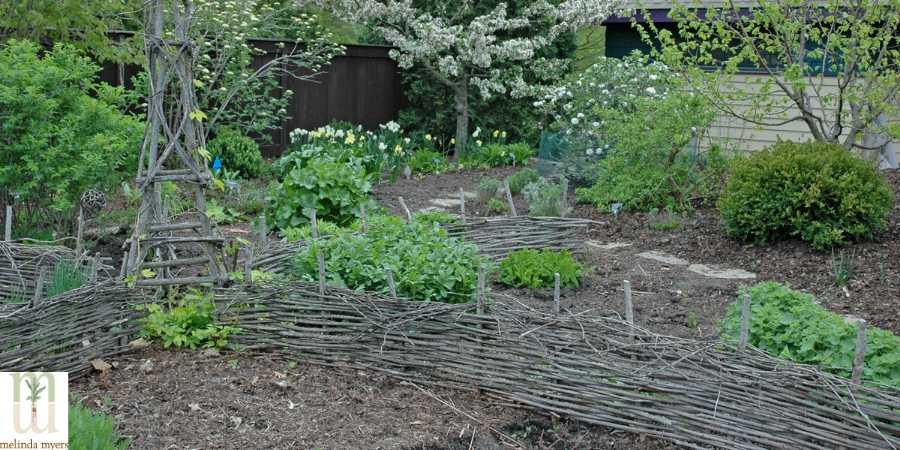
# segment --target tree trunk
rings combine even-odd
[[[456,143],[452,159],[456,160],[461,156],[467,147],[469,120],[468,91],[468,83],[466,79],[457,84],[454,88],[455,101],[457,117],[456,132]]]

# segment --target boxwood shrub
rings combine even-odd
[[[809,243],[813,248],[822,249],[845,244],[852,240],[871,237],[875,232],[885,229],[888,223],[887,217],[892,205],[892,194],[886,182],[872,164],[859,158],[841,146],[816,142],[801,143],[781,142],[769,149],[754,153],[747,158],[735,161],[731,175],[718,202],[725,231],[736,238],[760,244],[780,239],[797,237]]]

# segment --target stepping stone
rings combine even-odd
[[[628,247],[632,245],[631,243],[619,242],[602,243],[598,241],[591,240],[587,240],[586,245],[599,249],[604,250],[614,250],[620,248]]]
[[[688,268],[689,271],[708,277],[722,279],[728,279],[732,280],[739,279],[756,279],[756,274],[739,269],[718,269],[702,264],[691,264]]]
[[[652,260],[666,264],[670,265],[685,266],[689,264],[689,262],[685,260],[672,255],[657,251],[648,251],[637,254],[636,256],[643,258]]]
[[[431,199],[430,202],[435,205],[442,208],[459,208],[460,204],[460,200],[458,198],[454,199],[450,198],[446,198],[444,199]]]
[[[440,207],[432,206],[430,207],[422,208],[417,211],[421,212],[446,212],[446,209]]]

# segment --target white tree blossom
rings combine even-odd
[[[370,25],[395,48],[391,54],[401,68],[407,69],[419,64],[453,90],[457,111],[456,157],[467,147],[469,115],[468,96],[471,89],[476,89],[482,96],[505,95],[524,97],[538,94],[536,86],[524,78],[526,67],[532,73],[549,80],[561,71],[566,61],[538,57],[538,51],[551,45],[560,34],[580,27],[597,23],[617,11],[620,0],[564,0],[560,1],[534,0],[511,17],[506,3],[501,3],[486,13],[472,17],[476,0],[458,0],[428,9],[415,7],[413,0],[300,0],[300,4],[313,3],[330,8],[337,14],[352,22]],[[499,70],[501,64],[506,70]]]

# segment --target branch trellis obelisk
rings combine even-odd
[[[205,116],[199,109],[196,99],[192,65],[197,50],[189,37],[193,16],[192,0],[149,0],[145,5],[145,49],[148,60],[148,120],[139,162],[136,182],[141,196],[141,204],[125,264],[125,276],[139,286],[156,286],[223,282],[225,274],[221,256],[224,239],[219,235],[206,214],[205,192],[213,180],[208,168],[203,123]],[[170,220],[162,194],[162,185],[167,182],[174,182],[192,192],[196,213]]]

